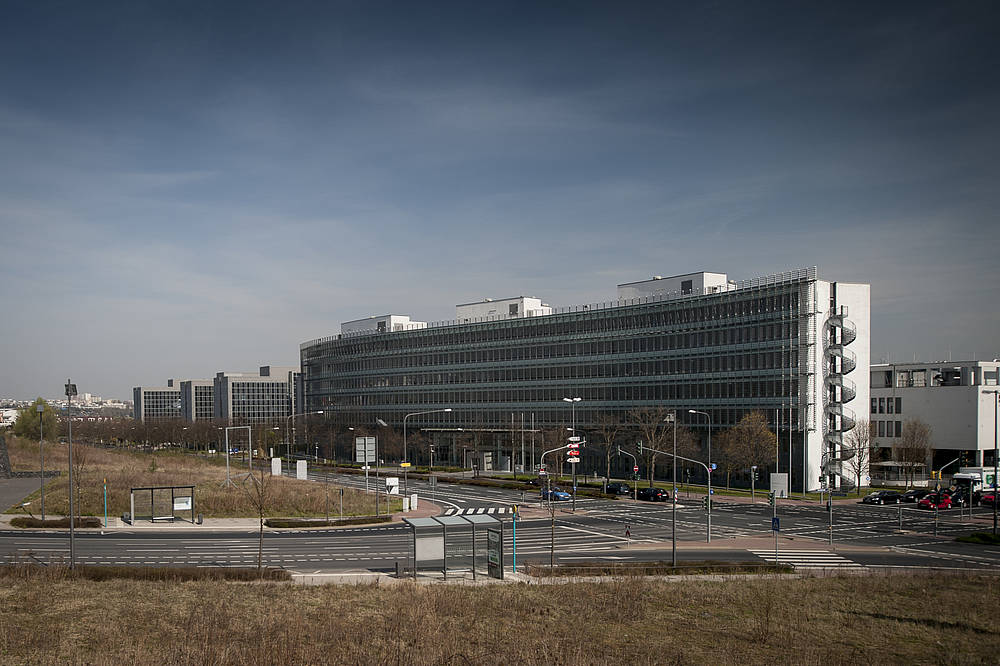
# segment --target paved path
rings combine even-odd
[[[0,513],[20,504],[28,495],[39,489],[39,478],[12,478],[10,479],[0,479]],[[33,513],[37,514],[39,509],[33,503],[30,507]]]

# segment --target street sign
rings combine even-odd
[[[636,464],[636,466],[633,466],[633,471],[634,473],[638,473],[639,472],[639,468]]]
[[[776,532],[780,531],[780,519],[777,517],[772,517],[772,531]]]
[[[375,462],[375,449],[376,441],[374,436],[368,437],[356,437],[356,462],[362,463]]]
[[[713,471],[717,469],[717,464],[715,463],[711,463],[711,468]]]
[[[568,438],[568,441],[572,443],[578,443],[582,440],[580,436],[572,436]]]
[[[569,457],[565,460],[569,463],[579,463],[581,459],[577,456],[572,456],[574,457]]]
[[[399,495],[399,477],[386,477],[385,480],[386,490],[387,494],[392,495]]]
[[[401,462],[399,466],[402,468],[407,468],[411,466],[411,463],[407,462]]]

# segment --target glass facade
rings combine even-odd
[[[335,337],[302,344],[301,361],[308,410],[322,409],[341,414],[343,423],[372,423],[376,417],[398,425],[406,413],[452,407],[452,413],[430,415],[421,421],[423,426],[499,428],[509,426],[512,412],[534,414],[538,426],[564,424],[569,416],[563,397],[580,397],[575,416],[581,428],[594,425],[599,414],[651,407],[703,410],[711,414],[713,428],[730,427],[753,409],[779,410],[780,428],[800,429],[800,381],[807,365],[801,346],[815,343],[814,335],[802,329],[810,314],[805,299],[813,275],[708,294],[599,307],[582,306],[570,312],[473,324],[452,324],[405,332]]]

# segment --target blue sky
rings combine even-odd
[[[535,295],[556,306],[611,300],[617,283],[699,270],[722,271],[737,279],[817,264],[823,278],[872,283],[872,358],[1000,357],[997,340],[1000,113],[998,15],[991,3],[787,3],[281,2],[6,2],[0,5],[0,283],[6,306],[0,317],[0,397],[57,396],[67,376],[95,395],[130,397],[132,386],[298,362],[298,343],[338,332],[339,322],[389,311],[432,321],[453,318],[454,305],[486,297]]]

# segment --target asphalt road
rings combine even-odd
[[[954,536],[990,529],[992,509],[978,509],[976,520],[954,511],[940,512],[935,529],[935,514],[905,506],[900,530],[900,509],[841,503],[835,507],[832,531],[827,511],[818,505],[779,501],[778,514],[780,520],[779,559],[802,566],[879,567],[932,566],[1000,569],[1000,547],[957,543]],[[520,520],[517,525],[517,562],[548,562],[554,542],[555,562],[613,562],[670,560],[672,517],[671,506],[628,500],[578,499],[576,513],[571,513],[567,502],[557,504],[553,525],[548,517]],[[259,547],[256,531],[209,532],[190,529],[173,531],[123,530],[78,533],[76,543],[77,561],[86,564],[119,564],[145,566],[255,566]],[[412,534],[408,526],[387,525],[349,529],[264,533],[263,552],[264,563],[302,573],[349,571],[388,571],[407,566],[412,554]],[[677,508],[678,560],[765,561],[774,559],[771,507],[763,500],[755,504],[717,499],[712,514],[712,542],[706,543],[706,516],[699,497],[682,497]],[[511,562],[513,539],[510,505],[538,504],[537,494],[523,496],[519,491],[438,483],[433,500],[451,512],[488,512],[505,521],[507,564]],[[0,558],[6,561],[61,561],[69,557],[66,532],[0,532]],[[460,530],[448,534],[459,561],[472,559],[470,535]],[[363,475],[332,475],[330,482],[364,489]],[[426,480],[409,479],[409,490],[429,499],[433,492]],[[486,549],[480,529],[480,556]],[[325,481],[320,474],[309,477]]]

